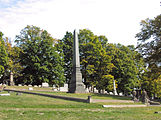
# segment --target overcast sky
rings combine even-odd
[[[135,34],[139,32],[140,26],[140,21],[149,18],[153,18],[160,14],[161,12],[160,0],[0,0],[0,30],[8,37],[14,42],[15,35],[20,34],[20,31],[28,25],[33,25],[39,27],[48,31],[53,37],[58,39],[62,39],[66,32],[66,31],[73,32],[74,29],[77,29],[77,31],[80,29],[89,29],[97,35],[105,35],[108,39],[110,43],[120,43],[124,45],[136,45],[137,41]]]

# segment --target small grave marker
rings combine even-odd
[[[10,94],[8,93],[4,94],[0,94],[0,96],[10,96]]]
[[[33,90],[33,88],[29,87],[28,90]]]
[[[46,88],[49,87],[49,84],[45,82],[46,83],[42,83],[42,87]]]

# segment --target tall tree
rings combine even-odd
[[[143,20],[141,21],[141,25],[142,27],[140,32],[136,34],[136,36],[138,39],[138,43],[137,47],[139,51],[144,57],[146,61],[151,68],[154,68],[152,69],[157,71],[155,72],[160,72],[161,74],[161,64],[160,66],[161,62],[161,15],[158,15],[157,17],[153,19],[149,19],[149,18],[145,20]]]
[[[114,77],[114,78],[117,82],[118,86],[117,90],[118,92],[122,92],[126,94],[127,94],[133,90],[133,88],[140,87],[139,71],[140,72],[142,72],[144,66],[143,61],[139,58],[137,53],[134,48],[134,46],[129,46],[127,47],[120,44],[115,45],[111,44],[108,44],[106,49],[108,56],[109,54],[112,58],[112,63],[113,63],[115,67],[113,69],[111,73]]]
[[[79,35],[79,42],[80,54],[81,70],[84,81],[84,83],[88,86],[90,84],[89,80],[92,79],[93,79],[92,85],[93,83],[93,85],[97,83],[94,82],[93,76],[94,68],[93,70],[94,66],[95,65],[90,65],[88,59],[89,61],[89,57],[88,56],[93,53],[92,49],[94,48],[94,44],[92,42],[93,38],[95,37],[93,33],[94,32],[89,31],[91,30],[84,29],[82,30],[80,30]],[[90,59],[92,59],[91,57]]]
[[[45,30],[41,30],[39,27],[33,26],[27,26],[19,33],[21,34],[16,36],[16,40],[17,46],[21,48],[22,50],[21,55],[20,53],[21,60],[22,61],[20,61],[24,68],[23,72],[24,83],[29,84],[40,84],[43,82],[50,82],[48,83],[53,84],[62,85],[64,82],[64,70],[61,65],[63,60],[62,59],[59,54],[56,48],[57,47],[52,46],[55,44],[56,40],[51,37],[49,33]]]
[[[112,82],[109,82],[109,81],[114,78],[108,73],[112,70],[113,65],[111,62],[111,58],[110,56],[106,54],[106,52],[104,48],[106,44],[107,40],[105,37],[101,36],[97,36],[93,34],[90,30],[82,29],[84,30],[80,30],[79,38],[80,40],[80,53],[81,58],[82,72],[84,80],[84,83],[89,86],[95,86],[100,90],[104,90],[108,88],[107,86]]]
[[[20,48],[15,46],[12,46],[12,45],[9,39],[7,37],[5,38],[5,42],[6,50],[8,55],[9,61],[7,73],[7,76],[6,76],[8,80],[10,78],[10,74],[12,73],[14,77],[14,81],[16,84],[18,80],[19,82],[18,77],[19,79],[22,75],[21,72],[23,68],[20,63],[20,53],[22,52]]]
[[[6,48],[5,43],[3,36],[3,34],[1,31],[0,34],[0,78],[4,77],[4,73],[6,72],[8,65],[8,59],[9,61],[8,56]]]
[[[150,95],[157,93],[156,91],[156,87],[154,86],[160,86],[157,88],[160,88],[161,86],[160,82],[155,82],[159,80],[160,80],[161,70],[161,15],[159,15],[152,19],[147,18],[146,20],[142,20],[140,26],[141,24],[141,30],[140,32],[136,34],[136,36],[138,39],[138,43],[137,48],[144,58],[148,68],[147,71],[145,71],[142,81],[142,85],[144,89],[146,89]],[[161,96],[161,95],[159,95],[157,96]]]
[[[56,43],[56,47],[61,55],[61,56],[64,60],[64,63],[62,65],[64,69],[64,74],[66,79],[66,83],[67,83],[71,80],[72,68],[73,51],[73,34],[70,32],[66,32],[66,33],[63,39],[59,40],[57,44]]]

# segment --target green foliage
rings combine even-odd
[[[155,87],[154,92],[156,94],[158,98],[161,98],[161,75],[156,79],[154,79],[154,89]]]
[[[156,94],[160,93],[158,89],[159,88],[161,87],[160,82],[159,83],[160,78],[159,78],[161,74],[161,40],[161,15],[159,15],[153,19],[148,19],[150,18],[141,21],[141,27],[142,27],[140,32],[136,34],[136,36],[138,39],[138,43],[137,47],[139,51],[145,59],[145,61],[147,65],[148,69],[145,72],[142,77],[142,86],[150,95],[151,96],[152,94]],[[158,96],[160,96],[159,94]]]
[[[104,36],[98,36],[93,34],[90,30],[84,29],[79,31],[79,39],[80,57],[81,69],[85,85],[88,86],[96,87],[100,90],[105,89],[109,91],[113,91],[113,79],[117,80],[116,81],[116,85],[119,92],[123,92],[127,94],[132,91],[134,87],[140,88],[141,84],[140,81],[142,73],[145,69],[144,62],[141,56],[137,51],[136,53],[134,46],[127,46],[127,47],[120,44],[115,45],[107,43],[108,39]],[[72,33],[67,32],[63,39],[58,42],[58,46],[60,53],[64,53],[64,69],[66,70],[65,74],[68,82],[71,78],[72,66],[72,46],[73,37]]]
[[[5,43],[3,36],[3,34],[4,33],[0,32],[0,78],[3,77],[6,70],[8,66],[8,59],[9,61],[8,56],[6,48]]]
[[[64,63],[62,65],[64,69],[64,73],[66,80],[67,84],[69,81],[70,79],[71,81],[72,67],[73,51],[73,37],[72,33],[68,32],[66,32],[66,34],[62,40],[59,40],[57,44],[56,43],[56,48],[58,49],[60,56],[64,59]]]
[[[145,20],[143,20],[141,21],[141,25],[142,27],[140,32],[136,34],[136,36],[138,39],[138,45],[137,47],[138,49],[146,59],[146,63],[147,62],[150,64],[157,64],[161,62],[161,36],[160,38],[161,34],[161,15],[158,15],[157,17],[153,19],[149,19],[149,18]]]
[[[113,91],[113,84],[114,76],[110,75],[103,75],[99,82],[100,83],[96,86],[103,89],[104,91],[106,89],[108,91]]]
[[[156,96],[157,94],[157,97],[161,98],[161,90],[160,92],[161,88],[160,90],[161,86],[161,74],[159,77],[159,73],[154,73],[149,70],[151,69],[149,69],[145,71],[142,76],[141,85],[142,89],[145,89],[148,93],[149,96]]]
[[[21,58],[20,59],[20,54],[22,51],[19,47],[13,46],[15,47],[12,47],[9,55],[10,59],[11,64],[12,63],[10,67],[10,68],[14,75],[14,78],[15,80],[22,76],[21,70],[22,72],[23,68],[20,62]]]
[[[9,41],[7,37],[6,37],[5,41],[7,53],[8,53],[9,61],[7,73],[6,72],[7,76],[6,76],[9,80],[10,76],[10,72],[12,72],[14,77],[14,81],[16,82],[22,75],[21,72],[23,69],[23,68],[20,63],[21,57],[20,59],[20,54],[22,51],[19,47],[13,46],[12,45]]]
[[[133,88],[141,87],[140,86],[140,82],[139,73],[143,71],[144,66],[144,62],[143,61],[141,57],[140,59],[138,52],[135,51],[134,46],[129,46],[127,47],[120,44],[115,45],[111,44],[108,44],[106,48],[107,54],[111,56],[112,57],[112,61],[111,61],[114,65],[115,66],[112,71],[111,73],[114,77],[114,78],[117,82],[118,86],[117,90],[119,91],[117,92],[125,92],[123,93],[127,94],[133,90]]]
[[[16,40],[17,46],[18,47],[23,50],[22,51],[20,54],[20,58],[21,58],[20,62],[23,66],[24,68],[22,72],[23,76],[23,82],[27,84],[40,84],[43,82],[50,82],[48,83],[53,84],[62,85],[64,82],[64,76],[63,74],[64,70],[61,65],[63,60],[62,59],[59,55],[57,50],[56,47],[53,47],[54,43],[56,40],[52,38],[48,32],[37,27],[33,26],[27,26],[21,31],[20,35],[16,36]]]
[[[106,89],[110,82],[109,82],[111,78],[109,74],[113,67],[113,65],[111,62],[111,58],[110,56],[106,54],[106,52],[104,48],[106,46],[107,38],[106,38],[103,36],[97,36],[93,34],[90,30],[82,29],[84,30],[80,30],[79,36],[80,44],[80,53],[82,69],[82,72],[85,84],[88,86],[96,86],[99,90],[103,90]]]
[[[81,69],[85,85],[90,86],[96,86],[96,84],[100,83],[99,81],[104,75],[108,75],[110,70],[112,70],[113,64],[110,63],[111,58],[107,55],[105,49],[104,51],[104,46],[105,48],[107,42],[107,38],[104,36],[97,36],[93,34],[90,30],[84,29],[79,31],[79,42],[81,65]],[[63,53],[62,57],[64,58],[64,64],[63,66],[65,70],[66,81],[68,82],[71,78],[72,70],[73,49],[73,34],[69,32],[66,32],[66,34],[63,39],[58,41],[57,48],[60,53]],[[102,86],[100,89],[104,89]]]

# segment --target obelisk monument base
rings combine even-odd
[[[85,88],[83,83],[82,82],[82,75],[80,71],[80,68],[75,68],[77,69],[73,71],[72,77],[71,81],[69,85],[69,93],[85,93]]]

